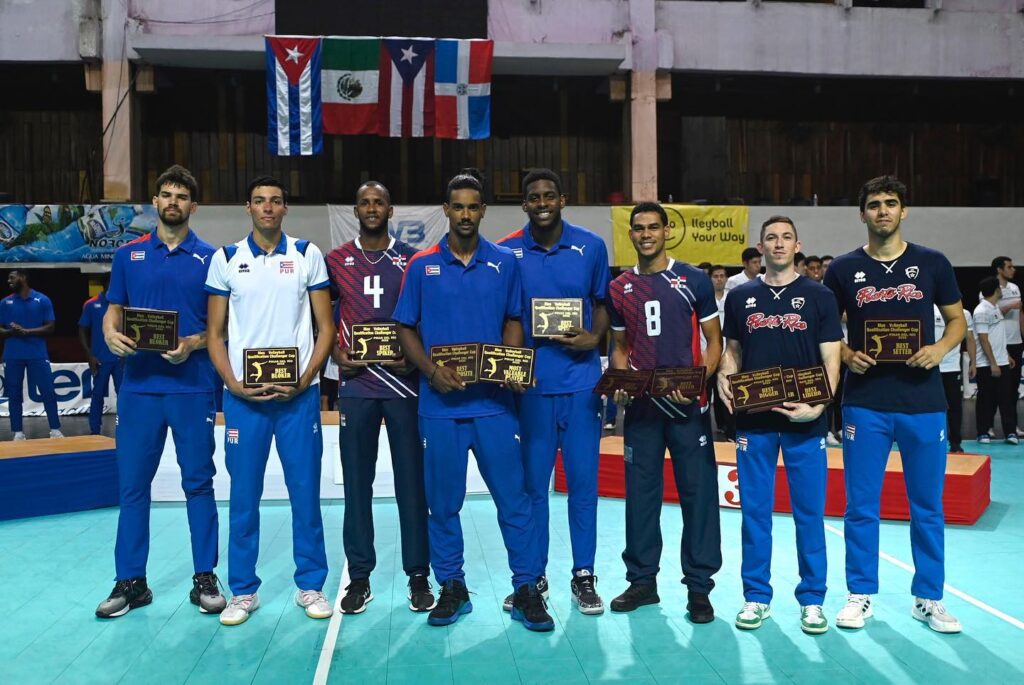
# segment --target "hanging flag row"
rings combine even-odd
[[[343,37],[266,36],[268,124],[268,145],[271,153],[279,155],[313,155],[322,153],[323,134],[348,135],[377,135],[387,137],[433,137],[455,139],[482,139],[490,137],[490,87],[493,57],[493,41],[478,39],[435,39]]]

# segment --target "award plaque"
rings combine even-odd
[[[879,362],[904,362],[919,350],[921,346],[921,320],[866,320],[864,324],[864,352]]]
[[[609,368],[604,373],[595,387],[593,392],[597,394],[606,395],[610,397],[618,390],[622,390],[632,397],[637,397],[643,394],[649,385],[654,372],[650,370],[645,371]]]
[[[793,368],[784,368],[782,372],[785,389],[785,396],[783,401],[794,402],[800,401],[800,396],[797,378],[797,370]]]
[[[574,298],[531,298],[531,335],[535,338],[543,338],[560,337],[572,334],[570,329],[583,327],[583,299]]]
[[[178,313],[174,311],[127,307],[123,309],[122,332],[136,343],[136,349],[148,351],[165,352],[176,349],[178,345]]]
[[[800,398],[800,402],[812,405],[827,403],[832,400],[831,386],[825,369],[821,366],[817,366],[804,369],[795,370],[796,383]]]
[[[478,381],[478,374],[480,345],[476,343],[459,344],[434,346],[430,348],[430,358],[436,365],[454,369],[463,383],[470,384]]]
[[[534,349],[486,344],[481,347],[479,381],[496,383],[517,382],[527,387],[533,383]]]
[[[684,367],[656,369],[653,373],[651,386],[648,392],[653,397],[664,397],[670,395],[676,390],[680,391],[685,397],[692,398],[699,397],[704,387],[706,375],[706,367],[700,366],[698,367]]]
[[[747,411],[759,409],[768,409],[787,401],[788,395],[782,367],[771,367],[756,371],[742,372],[728,376],[728,380],[733,394],[733,403],[735,411]]]
[[[298,348],[294,347],[286,348],[259,348],[243,350],[243,361],[244,371],[243,386],[250,388],[267,384],[287,386],[292,385],[297,385],[299,381],[298,356]]]
[[[355,361],[375,363],[394,361],[402,357],[402,353],[398,342],[397,327],[395,323],[364,323],[351,325],[351,336],[350,357]]]

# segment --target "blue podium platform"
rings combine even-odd
[[[118,478],[114,439],[102,436],[78,436],[56,439],[43,439],[0,443],[0,520],[6,520],[86,510],[118,505]]]

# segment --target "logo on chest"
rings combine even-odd
[[[687,279],[683,276],[678,276],[679,277],[668,279],[669,286],[678,291],[681,291],[686,285]]]
[[[924,293],[918,289],[915,284],[907,283],[895,287],[879,288],[872,286],[867,286],[858,290],[856,296],[856,301],[859,309],[866,304],[878,302],[885,302],[893,300],[900,300],[909,303],[915,300],[920,300],[924,299]]]
[[[407,263],[407,258],[403,255],[399,255],[391,258],[391,262],[396,268],[404,269]]]
[[[749,332],[764,328],[780,328],[792,332],[807,330],[808,326],[807,322],[803,320],[800,314],[791,313],[782,315],[766,315],[758,311],[747,316],[746,323]]]
[[[130,255],[130,261],[141,261],[145,260],[145,255],[146,255],[145,251],[132,251]]]
[[[349,255],[345,257],[344,262],[344,266],[346,267],[350,267],[354,265],[355,261],[353,255]]]
[[[250,271],[249,265],[246,263],[240,263],[237,269],[237,273],[241,274],[242,273],[249,273]]]
[[[279,274],[295,274],[295,265],[294,261],[289,260],[279,262]]]

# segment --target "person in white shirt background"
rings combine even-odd
[[[1011,407],[1016,407],[1017,389],[1012,387],[1014,362],[1007,353],[1006,328],[1003,324],[1004,316],[997,304],[1002,295],[997,277],[989,277],[982,280],[979,286],[982,298],[974,312],[974,325],[977,342],[976,365],[977,382],[976,425],[979,443],[988,444],[992,440],[988,430],[993,426],[995,410],[998,406],[1006,442],[1013,445],[1020,444],[1016,433],[1015,412]]]
[[[748,247],[743,250],[741,257],[743,264],[743,271],[728,278],[725,284],[724,289],[725,293],[736,287],[756,278],[760,275],[762,260],[762,256],[756,247]]]
[[[1013,379],[1010,383],[1013,389],[1015,400],[1018,395],[1021,378],[1021,363],[1024,350],[1024,339],[1022,339],[1021,294],[1020,288],[1012,281],[1015,275],[1015,267],[1011,258],[1004,256],[998,256],[992,260],[992,267],[998,280],[1001,294],[997,305],[1004,318],[1003,325],[1006,329],[1008,354],[1015,364],[1010,373]],[[1015,428],[1018,438],[1024,437],[1017,414],[1017,405],[1015,401],[1012,410]]]
[[[962,408],[963,402],[962,347],[957,347],[949,352],[940,362],[940,368],[945,396],[948,404],[947,419],[947,435],[951,453],[962,453]],[[969,358],[969,367],[968,380],[976,375],[976,345],[974,337],[974,327],[972,314],[965,309],[964,312],[967,323],[968,334],[965,339]],[[945,329],[945,322],[937,306],[933,306],[936,339],[941,339]]]

